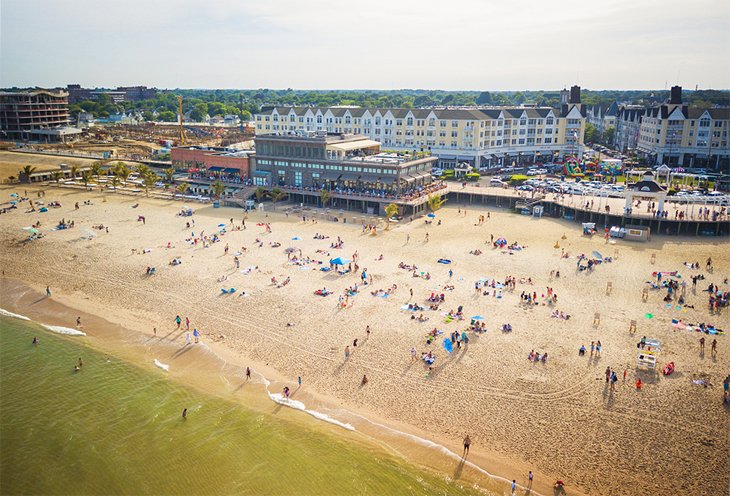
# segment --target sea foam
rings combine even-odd
[[[84,336],[87,334],[79,330],[60,326],[44,324],[40,324],[46,329],[56,333],[61,334],[75,336]]]
[[[0,309],[0,316],[3,316],[15,318],[28,321],[30,320],[28,317],[5,310],[1,308]]]
[[[169,372],[169,365],[167,364],[162,363],[156,359],[154,359],[154,365],[159,368],[161,369]]]
[[[268,392],[270,399],[278,404],[302,411],[318,419],[338,426],[351,431],[355,431],[355,428],[349,424],[341,422],[321,412],[307,409],[305,404],[299,401],[287,398],[281,394]]]

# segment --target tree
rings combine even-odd
[[[448,200],[443,198],[439,195],[429,195],[427,200],[427,204],[432,213],[434,213],[441,208],[443,204]]]
[[[190,114],[190,118],[194,121],[199,122],[204,121],[206,116],[208,115],[208,104],[204,103],[197,103],[194,107]]]
[[[275,210],[275,204],[279,201],[283,200],[287,195],[288,194],[278,188],[274,188],[270,193],[269,195]]]
[[[604,132],[603,137],[603,143],[608,146],[612,146],[614,141],[615,133],[616,130],[615,127],[610,127]]]
[[[122,181],[126,181],[130,173],[130,169],[125,163],[120,161],[115,165],[114,170],[114,174],[119,177]]]
[[[83,170],[81,174],[81,179],[84,184],[85,188],[88,188],[88,184],[90,181],[92,176],[92,172],[89,170]]]
[[[62,172],[60,171],[53,171],[51,175],[54,181],[55,180],[58,184],[60,181],[60,180],[63,176]]]
[[[164,170],[165,177],[167,182],[171,184],[174,184],[174,175],[176,171],[173,167]]]
[[[117,186],[119,185],[120,181],[118,176],[114,174],[113,176],[112,174],[110,181],[113,187],[114,192],[116,192]]]
[[[220,180],[216,180],[216,181],[212,183],[211,188],[215,198],[218,199],[222,196],[225,191],[225,186]]]
[[[142,176],[143,183],[146,195],[149,196],[149,191],[156,183],[158,178],[156,174],[148,168],[146,172]]]
[[[584,142],[589,143],[594,143],[597,134],[597,130],[593,124],[587,122],[585,126]]]
[[[91,169],[91,173],[98,179],[100,176],[103,170],[102,163],[97,161],[97,162],[92,163]]]
[[[330,191],[326,189],[323,188],[320,193],[320,201],[321,199],[322,208],[326,208],[327,203],[331,200],[332,196]]]
[[[76,178],[79,171],[79,167],[75,165],[72,165],[70,168],[70,174],[72,179],[74,179]]]
[[[490,105],[492,102],[491,94],[487,91],[482,91],[476,100],[476,103],[482,105]]]
[[[189,188],[189,184],[184,182],[181,182],[176,188],[176,192],[180,194],[180,195],[184,195],[188,190]]]
[[[37,168],[33,166],[28,165],[24,166],[19,175],[23,178],[26,183],[31,183],[30,179],[31,175],[35,172]]]
[[[386,229],[388,229],[390,225],[391,219],[393,217],[397,215],[399,211],[399,207],[396,204],[392,203],[385,207],[386,219]]]
[[[257,200],[257,203],[261,203],[262,200],[268,193],[266,189],[260,186],[259,186],[254,193]]]
[[[174,122],[178,119],[177,118],[175,113],[169,110],[166,110],[159,112],[157,117],[159,121],[166,122]]]
[[[146,164],[142,163],[135,165],[135,171],[140,177],[144,178],[144,176],[148,174],[151,171],[150,167]]]

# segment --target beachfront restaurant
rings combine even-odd
[[[260,135],[256,137],[256,171],[253,176],[255,184],[309,193],[318,197],[322,189],[332,192],[335,199],[338,194],[355,198],[372,198],[377,204],[381,201],[410,198],[427,188],[434,181],[430,171],[438,158],[425,154],[413,156],[400,153],[385,153],[380,151],[380,143],[358,135],[298,132],[284,135]]]

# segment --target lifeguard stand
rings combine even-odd
[[[657,357],[661,349],[660,343],[657,339],[647,338],[643,347],[638,349],[637,354],[637,368],[642,369],[646,369],[652,371],[656,371]]]

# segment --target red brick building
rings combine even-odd
[[[179,147],[171,149],[171,160],[174,167],[184,169],[204,169],[210,172],[217,172],[229,174],[239,174],[242,179],[248,179],[251,175],[251,159],[254,153],[253,151],[231,151],[224,148],[184,147]]]

